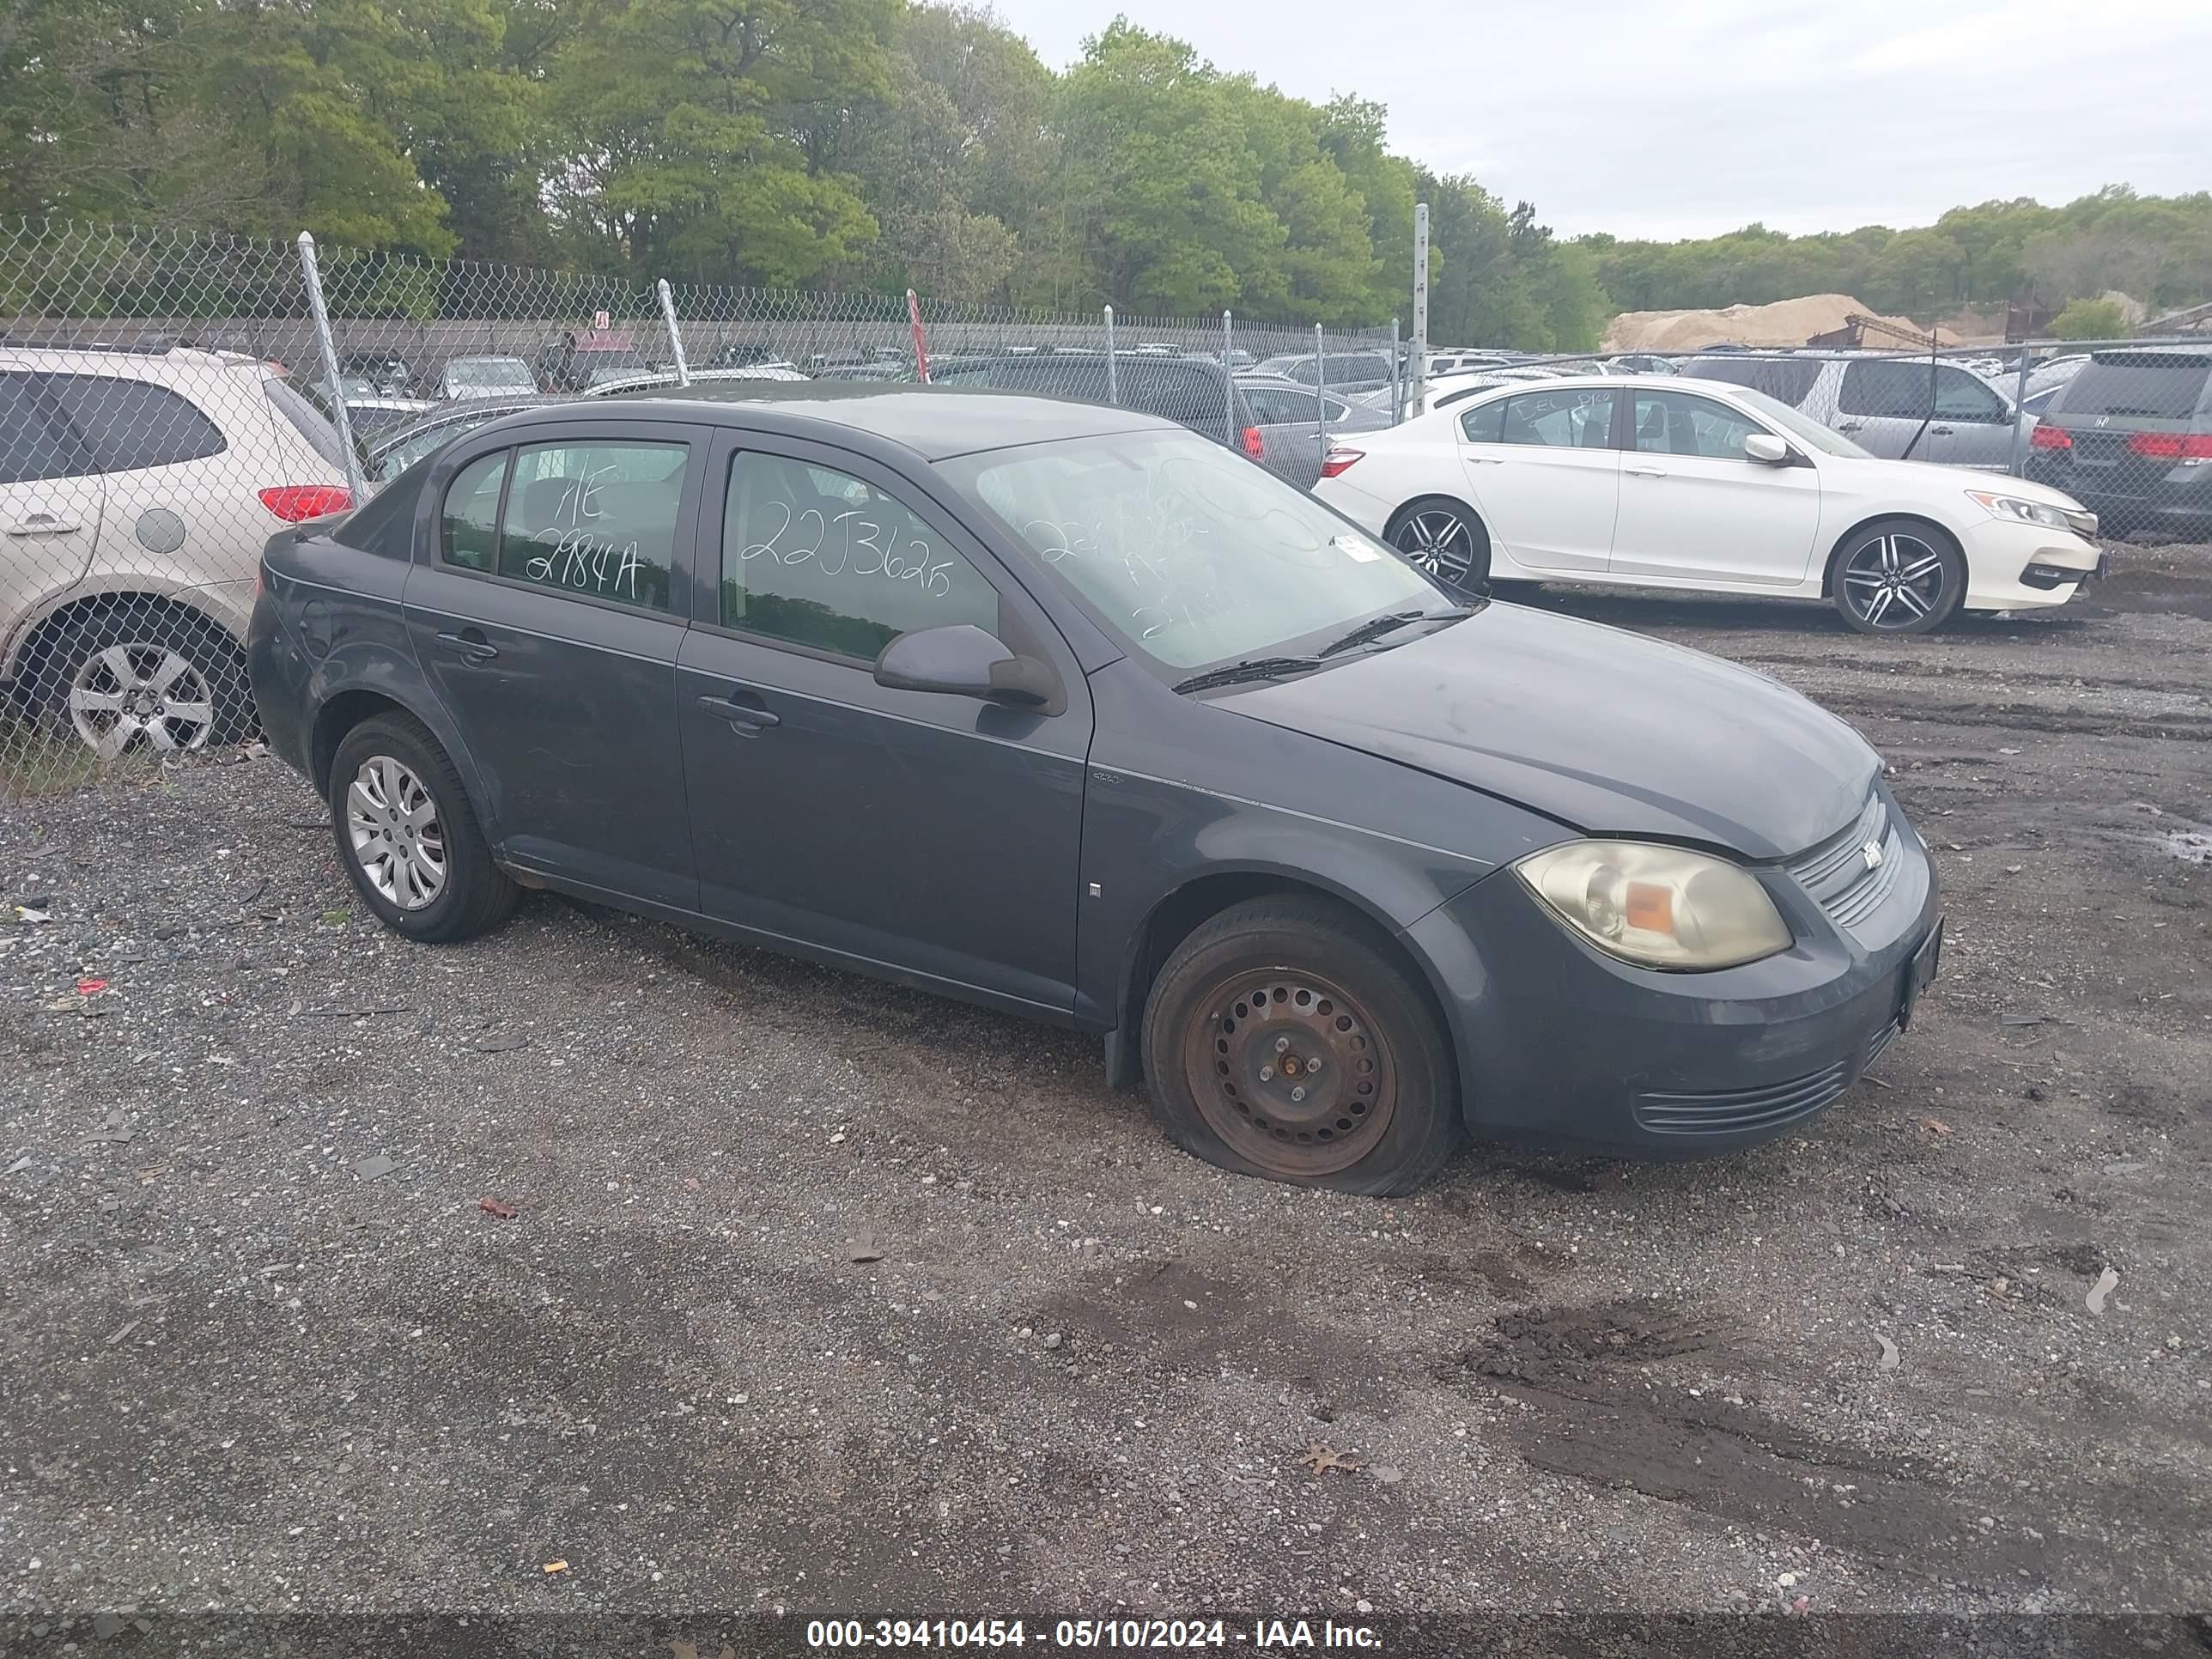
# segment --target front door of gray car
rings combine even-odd
[[[678,706],[704,911],[719,919],[880,969],[976,988],[1010,1008],[1066,1016],[1073,1007],[1084,769],[1091,726],[1087,688],[1050,622],[965,532],[908,481],[848,451],[732,434],[711,462],[690,630],[678,662]],[[878,685],[872,669],[884,646],[902,632],[965,623],[1054,666],[1063,694],[1047,711]]]
[[[2011,465],[2014,412],[2009,401],[1971,370],[1947,362],[1937,367],[1933,416],[1923,456],[1916,451],[1916,457],[1950,465],[2002,471]]]
[[[465,458],[444,485],[435,548],[410,574],[404,603],[416,653],[467,740],[483,786],[488,833],[499,854],[525,868],[659,904],[696,909],[697,895],[673,707],[677,651],[684,631],[702,444],[690,428],[627,422],[560,428],[558,437]]]

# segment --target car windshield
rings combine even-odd
[[[528,367],[518,359],[458,359],[449,364],[446,374],[452,383],[461,386],[494,387],[529,387],[533,385]]]
[[[1754,388],[1739,386],[1735,395],[1756,412],[1811,448],[1838,457],[1871,459],[1869,453],[1851,441],[1771,396]]]
[[[374,476],[380,481],[392,479],[448,441],[511,410],[496,404],[490,407],[460,418],[441,420],[396,436],[374,456]]]
[[[1382,544],[1241,457],[1190,434],[1146,434],[1069,440],[975,454],[942,465],[958,489],[999,520],[1034,559],[1124,643],[1159,665],[1179,672],[1295,649],[1319,649],[1360,622],[1385,612],[1417,608],[1448,613],[1450,602]]]

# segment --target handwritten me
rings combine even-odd
[[[530,542],[549,547],[547,551],[530,556],[525,566],[528,578],[568,588],[635,601],[639,571],[647,568],[635,538],[624,542],[594,527],[603,515],[599,496],[600,483],[616,466],[611,464],[569,481],[556,504],[554,524],[529,536]]]

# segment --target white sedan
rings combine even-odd
[[[1561,581],[1830,599],[1854,629],[1883,634],[1927,632],[1960,610],[2017,610],[2063,604],[2102,565],[2095,516],[2061,492],[2022,480],[1919,463],[1880,459],[1762,392],[1718,382],[1655,384],[1650,377],[1597,376],[1497,387],[1389,429],[1340,441],[1328,456],[1315,494],[1435,575],[1470,589],[1497,580]]]

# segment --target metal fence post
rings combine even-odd
[[[1225,308],[1222,315],[1223,339],[1222,359],[1225,385],[1233,387],[1234,378],[1232,312]],[[1224,441],[1231,449],[1237,447],[1238,439],[1233,397],[1224,397]]]
[[[680,387],[688,387],[690,383],[689,367],[670,284],[665,278],[658,280],[657,288],[659,299],[673,356],[673,361],[678,383]]]
[[[356,506],[366,501],[367,483],[353,439],[349,414],[344,399],[334,341],[321,285],[314,242],[310,232],[301,231],[296,242],[312,317],[319,341],[333,421],[344,458],[349,487]]]
[[[1403,422],[1403,409],[1401,397],[1401,373],[1399,319],[1394,315],[1391,323],[1391,362],[1390,400],[1391,422],[1393,426]]]
[[[1430,215],[1428,203],[1418,203],[1415,210],[1413,337],[1413,360],[1410,365],[1410,406],[1417,411],[1421,408],[1426,374],[1425,361],[1428,343]]]
[[[2027,434],[2025,409],[2033,352],[2027,342],[2022,340],[2017,369],[2014,404],[2014,419],[2012,436],[2009,472],[2015,477],[2024,476]]]
[[[1109,303],[1103,307],[1107,366],[1109,403],[1118,406],[1118,382],[1115,349],[1114,310]]]
[[[1316,419],[1317,447],[1322,462],[1325,463],[1329,445],[1326,425],[1326,359],[1322,325],[1316,323],[1314,329],[1316,349]]]

